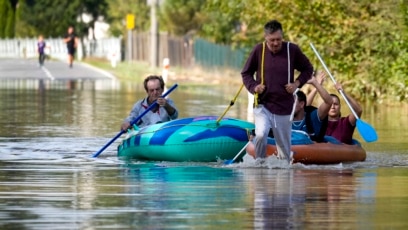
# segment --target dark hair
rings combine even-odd
[[[304,92],[303,94],[303,92],[299,90],[296,94],[299,102],[305,102],[306,104],[306,96]]]
[[[280,31],[284,32],[283,31],[281,23],[276,20],[272,20],[268,22],[264,25],[264,30],[265,34],[270,34],[280,30]]]
[[[155,75],[150,75],[146,77],[144,81],[144,87],[147,93],[147,90],[148,92],[147,85],[148,81],[153,80],[159,80],[161,89],[164,89],[165,84],[163,78],[161,76]]]
[[[330,96],[337,98],[338,101],[340,101],[340,98],[335,94],[330,94]]]

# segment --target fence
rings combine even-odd
[[[82,59],[83,55],[95,57],[108,58],[116,54],[119,55],[121,54],[121,38],[107,38],[109,39],[91,40],[84,40],[79,42],[79,46],[77,48],[77,58]],[[26,38],[22,39],[6,39],[0,40],[0,57],[7,58],[32,58],[38,56],[37,49],[37,39],[33,38]],[[45,41],[47,46],[45,50],[46,54],[53,58],[64,60],[67,58],[67,51],[66,44],[64,43],[62,38],[46,38]]]
[[[200,39],[196,39],[194,42],[194,56],[196,64],[207,67],[227,67],[235,69],[239,69],[243,67],[245,60],[245,52],[243,49],[239,49],[235,50],[228,46],[223,45],[213,44],[207,41]]]
[[[235,50],[228,46],[215,44],[209,42],[202,39],[192,39],[189,37],[177,37],[171,36],[166,33],[160,33],[158,40],[158,61],[169,57],[171,66],[177,66],[187,68],[195,65],[199,65],[210,69],[214,67],[240,69],[243,65],[245,60],[245,50]],[[89,40],[82,40],[79,45],[77,51],[77,58],[82,60],[82,56],[105,58],[109,59],[113,56],[119,60],[124,60],[125,55],[124,42],[122,38],[105,38],[107,39]],[[33,38],[28,38],[24,39],[6,39],[0,40],[0,57],[27,58],[37,57],[37,39]],[[150,33],[138,33],[134,31],[132,35],[132,60],[150,62]],[[67,56],[66,44],[64,43],[62,38],[47,38],[45,40],[48,47],[46,53],[53,58],[65,60]]]
[[[171,36],[166,33],[160,33],[158,36],[158,60],[156,61],[162,60],[165,58],[170,58],[172,66],[189,67],[193,65],[194,63],[192,40],[185,38],[181,37],[177,37]],[[132,38],[132,60],[144,61],[149,62],[150,58],[150,45],[151,40],[150,38],[151,34],[144,32],[139,32],[133,31]],[[160,63],[156,63],[157,66]]]

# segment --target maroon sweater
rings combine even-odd
[[[259,103],[264,105],[271,113],[281,115],[287,115],[291,114],[294,101],[294,98],[292,94],[286,92],[285,85],[288,84],[288,65],[287,42],[282,42],[282,48],[278,53],[274,54],[269,50],[265,43],[264,70],[264,84],[266,87],[265,91],[260,95],[258,95]],[[261,66],[263,45],[261,43],[256,45],[249,56],[241,73],[243,80],[243,82],[249,92],[253,94],[256,86],[261,83]],[[308,58],[307,58],[296,44],[290,43],[289,47],[290,57],[290,82],[293,83],[294,79],[295,70],[301,72],[297,79],[300,83],[299,89],[311,78],[313,71],[313,67]],[[256,77],[254,80],[254,75],[256,72]]]
[[[354,126],[350,123],[349,118],[350,114],[346,117],[341,117],[339,120],[335,121],[330,121],[328,122],[328,126],[326,131],[326,135],[332,136],[336,138],[338,140],[344,143],[348,144],[352,144],[353,140],[352,139],[353,133],[355,129],[355,126]]]

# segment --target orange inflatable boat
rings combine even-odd
[[[291,149],[293,152],[293,163],[312,164],[334,164],[352,162],[365,161],[366,157],[366,152],[357,141],[352,145],[343,144],[339,143],[318,143],[311,141],[307,135],[302,132],[296,131],[298,132],[292,132],[292,145]],[[274,139],[269,137],[268,140],[267,151],[266,156],[277,155],[277,151]],[[255,157],[255,146],[253,142],[250,142],[246,148],[247,153],[253,157]]]

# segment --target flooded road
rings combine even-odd
[[[222,162],[206,163],[189,163],[121,161],[116,156],[116,149],[120,139],[107,148],[98,158],[90,157],[118,133],[120,124],[136,100],[145,95],[142,85],[117,82],[112,80],[51,81],[47,80],[2,80],[0,87],[0,229],[241,229],[406,229],[408,225],[406,218],[408,211],[408,180],[407,107],[366,107],[362,119],[376,128],[380,140],[374,143],[364,143],[356,130],[355,136],[367,151],[367,161],[357,163],[321,166],[296,164],[290,168],[261,168],[245,163],[225,166]],[[221,115],[238,89],[212,86],[185,86],[181,84],[170,96],[176,103],[182,117],[202,115]],[[246,94],[244,90],[225,116],[248,119]]]

